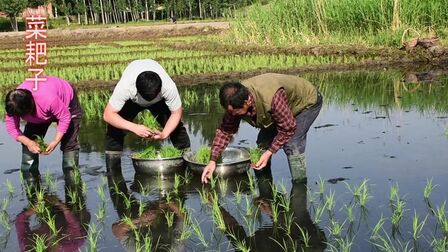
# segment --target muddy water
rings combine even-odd
[[[281,214],[279,223],[274,223],[269,203],[272,198],[265,180],[260,179],[251,192],[248,178],[237,178],[229,180],[226,187],[219,188],[219,209],[226,222],[226,230],[219,229],[212,219],[212,203],[202,203],[199,191],[210,191],[209,187],[202,188],[196,175],[188,184],[180,186],[177,194],[171,193],[174,189],[174,179],[162,180],[135,175],[129,154],[144,147],[144,143],[129,134],[121,163],[122,172],[105,176],[104,138],[105,126],[98,118],[83,122],[80,138],[82,145],[80,160],[81,181],[85,183],[84,196],[75,197],[69,188],[73,184],[60,169],[61,157],[59,152],[41,158],[42,187],[48,186],[44,174],[58,183],[45,196],[48,207],[54,210],[57,226],[61,228],[59,246],[67,251],[80,249],[86,251],[93,248],[85,236],[91,231],[93,223],[100,230],[95,249],[111,251],[135,250],[138,243],[129,227],[118,221],[128,215],[134,219],[134,224],[140,227],[138,236],[142,238],[147,234],[152,238],[152,246],[161,250],[190,251],[202,251],[233,250],[237,244],[231,234],[255,251],[272,251],[287,246],[319,251],[338,247],[337,239],[353,240],[352,251],[370,250],[374,243],[382,243],[380,239],[370,239],[373,228],[381,218],[385,218],[383,230],[378,233],[383,238],[389,237],[392,244],[399,250],[401,244],[424,251],[430,250],[433,238],[444,237],[441,229],[430,209],[440,207],[447,198],[447,158],[448,140],[445,131],[448,126],[447,77],[442,71],[428,71],[422,72],[362,72],[307,75],[320,89],[324,96],[324,107],[308,134],[306,152],[309,193],[304,185],[291,185],[286,156],[281,150],[273,157],[272,168],[273,181],[280,188],[284,187],[294,221],[288,237],[288,231],[284,229],[285,216]],[[7,136],[3,122],[0,126],[0,144],[2,180],[1,199],[9,199],[2,202],[2,219],[9,220],[10,230],[5,223],[1,227],[0,248],[6,251],[16,251],[24,246],[32,246],[35,235],[49,233],[48,227],[44,223],[45,217],[34,214],[31,205],[36,200],[27,196],[20,182],[18,169],[20,164],[20,146]],[[192,142],[192,150],[210,143],[223,112],[213,100],[209,105],[189,105],[185,112],[184,120]],[[391,225],[393,207],[389,200],[390,187],[398,184],[400,198],[405,204],[403,216],[397,228]],[[254,146],[257,130],[243,122],[231,145]],[[364,208],[359,207],[348,188],[360,185],[367,178],[369,198]],[[412,220],[415,210],[421,219],[429,216],[416,243],[412,239]],[[192,222],[199,226],[204,236],[204,244],[183,215],[178,211],[182,206],[186,208]],[[424,201],[423,192],[429,178],[436,185],[428,201]],[[335,206],[330,210],[326,209],[319,219],[319,207],[328,206],[330,196],[334,194]],[[310,235],[309,248],[305,247],[298,225]],[[353,205],[354,220],[350,223],[345,206]],[[340,236],[332,235],[335,222],[343,226]],[[216,87],[199,88],[198,92],[216,93]],[[14,192],[10,194],[6,186],[6,180],[13,182]],[[104,204],[98,193],[98,187],[103,187],[105,194]],[[238,202],[237,184],[241,184],[242,200]],[[103,204],[105,215],[103,220],[97,219]],[[319,195],[320,181],[324,182],[324,194]],[[150,193],[142,193],[139,185],[147,186]],[[167,213],[172,213],[172,225],[165,217]],[[176,204],[167,204],[167,197],[175,199]],[[52,127],[46,139],[50,139],[54,132]]]

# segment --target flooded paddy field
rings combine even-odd
[[[61,155],[59,151],[40,159],[41,183],[28,188],[21,183],[19,169],[21,147],[7,135],[4,124],[0,122],[0,148],[2,175],[0,197],[0,250],[9,251],[25,250],[100,251],[297,251],[436,251],[446,251],[448,240],[448,223],[446,206],[448,183],[447,155],[448,143],[448,89],[446,72],[439,70],[427,70],[421,72],[386,71],[378,72],[363,71],[338,73],[308,74],[302,76],[317,85],[325,98],[322,110],[308,133],[306,153],[308,184],[292,184],[285,154],[280,150],[272,159],[272,177],[255,178],[252,172],[241,177],[218,181],[208,185],[201,185],[199,177],[184,173],[170,179],[136,175],[129,155],[144,148],[146,143],[129,134],[126,140],[126,148],[121,159],[121,172],[107,173],[104,151],[105,129],[101,116],[109,95],[108,91],[80,91],[80,98],[86,114],[80,133],[81,149],[79,174],[63,174],[61,167]],[[191,139],[193,151],[203,145],[210,145],[223,113],[219,105],[217,96],[219,85],[180,88],[184,107],[184,121]],[[231,145],[253,148],[258,130],[243,122]],[[47,135],[47,141],[54,133],[53,127]]]

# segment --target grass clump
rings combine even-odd
[[[167,158],[171,158],[178,157],[182,156],[182,151],[172,146],[164,146],[159,149],[155,149],[157,148],[153,146],[148,146],[147,148],[140,152],[135,154],[134,157],[141,159],[148,159]]]

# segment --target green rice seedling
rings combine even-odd
[[[259,213],[258,210],[260,209],[256,208],[253,208],[249,206],[248,208],[249,210],[252,214],[243,216],[243,217],[247,231],[248,236],[251,237],[255,234],[256,229],[256,225],[257,217]]]
[[[98,185],[97,189],[96,190],[98,197],[99,198],[101,202],[105,202],[106,197],[105,194],[104,189],[102,185]]]
[[[446,236],[439,239],[438,239],[434,237],[430,244],[434,252],[446,252],[448,248],[448,236],[447,238]]]
[[[93,252],[96,251],[97,251],[97,243],[100,236],[101,230],[98,229],[95,223],[90,223],[92,224],[87,224],[88,228],[87,240],[89,241],[89,251]]]
[[[75,189],[76,190],[69,189],[68,191],[67,189],[67,193],[69,200],[69,202],[74,205],[78,203],[79,195],[78,191]]]
[[[245,216],[249,216],[252,215],[253,211],[252,212],[253,208],[252,210],[252,204],[251,204],[249,196],[246,193],[245,198],[245,207],[246,205],[245,212]]]
[[[282,208],[284,212],[288,213],[291,212],[291,199],[285,194],[283,193],[279,195],[278,200],[279,200],[279,204]]]
[[[446,202],[444,202],[441,206],[436,208],[436,217],[438,222],[441,227],[442,231],[443,231],[444,235],[448,237],[448,219],[446,218],[445,209]]]
[[[181,184],[181,176],[177,174],[175,174],[174,181],[173,192],[177,195],[179,192],[179,188]]]
[[[223,231],[226,229],[225,221],[224,220],[218,201],[218,197],[216,194],[216,192],[214,192],[214,196],[213,197],[214,199],[212,203],[212,213],[213,221],[217,227],[219,229]]]
[[[14,192],[14,187],[12,183],[8,178],[5,183],[6,187],[7,187],[8,193],[12,195]]]
[[[330,227],[328,227],[328,229],[331,235],[336,238],[340,238],[343,230],[343,227],[345,223],[345,221],[341,224],[338,222],[332,219],[331,221],[330,219]]]
[[[145,112],[140,114],[139,116],[143,124],[147,127],[152,130],[162,131],[163,129],[154,116],[150,113],[146,111]]]
[[[421,236],[421,233],[425,224],[427,220],[427,214],[426,217],[420,222],[419,223],[419,218],[416,211],[414,209],[413,226],[412,224],[413,230],[413,239],[416,240]]]
[[[192,227],[194,232],[201,243],[206,249],[208,247],[208,243],[200,227],[200,225],[198,221],[196,220],[195,219],[193,224],[192,222]]]
[[[44,235],[34,234],[33,238],[34,248],[33,246],[33,251],[40,252],[45,252],[49,248],[49,244],[48,246],[47,244],[49,240],[49,236],[48,238],[44,233]]]
[[[184,241],[190,238],[188,237],[191,237],[192,233],[192,232],[191,228],[193,224],[192,223],[191,216],[185,209],[184,217],[181,234],[180,235],[179,239],[180,241]]]
[[[227,234],[231,237],[231,241],[236,251],[246,252],[250,252],[251,251],[250,246],[249,248],[244,240],[237,239],[239,238],[235,235],[235,234],[231,232],[227,232]]]
[[[334,196],[335,198],[335,193],[334,191],[330,189],[330,190],[329,194],[325,196],[326,200],[326,205],[329,212],[332,212],[335,205],[335,201]]]
[[[197,190],[199,194],[201,201],[201,203],[205,205],[206,204],[210,203],[210,193],[208,191],[204,190]]]
[[[248,181],[250,190],[253,195],[256,191],[254,177],[252,175],[251,171],[247,171]]]
[[[143,244],[137,248],[136,247],[136,251],[153,251],[153,244],[150,233],[146,233],[143,238]]]
[[[319,205],[317,206],[314,218],[314,222],[318,224],[322,221],[321,220],[323,214],[326,207],[326,202],[323,206]]]
[[[125,207],[125,209],[130,209],[132,204],[132,200],[130,194],[129,196],[124,193],[120,191],[121,192],[119,192],[123,200]]]
[[[35,139],[35,141],[38,145],[39,146],[40,152],[45,152],[48,146],[45,142],[44,138],[43,137],[38,135],[34,135]]]
[[[193,175],[189,170],[185,170],[185,172],[183,178],[185,184],[189,184],[191,181],[193,177]]]
[[[138,204],[138,215],[140,218],[143,214],[145,210],[145,206],[141,198],[140,197]]]
[[[287,235],[282,238],[281,242],[271,237],[268,238],[270,239],[278,245],[282,252],[283,251],[291,251],[295,252],[297,247],[298,247],[297,241],[290,236],[291,235]],[[288,239],[285,239],[286,238]]]
[[[342,238],[340,237],[335,239],[336,245],[335,245],[328,243],[327,243],[330,247],[330,251],[339,252],[350,252],[352,247],[354,243],[354,236],[351,240],[349,237]]]
[[[172,193],[171,192],[167,192],[165,196],[166,202],[169,203],[172,201]]]
[[[379,251],[392,252],[410,252],[414,250],[414,248],[407,248],[409,247],[411,243],[410,242],[412,241],[408,241],[406,244],[402,244],[400,240],[396,240],[397,244],[394,244],[394,243],[389,236],[383,229],[384,237],[380,235],[377,238],[378,241],[376,242],[371,241],[371,242]]]
[[[380,237],[379,232],[381,229],[382,231],[385,221],[385,217],[384,219],[382,215],[380,219],[377,223],[376,223],[372,230],[370,237],[371,240],[374,240]]]
[[[393,205],[393,210],[391,218],[391,222],[394,227],[398,227],[404,215],[405,207],[406,203],[403,200],[399,199]]]
[[[210,186],[212,190],[216,188],[216,186],[218,179],[217,177],[212,175],[210,178]]]
[[[233,193],[236,200],[237,205],[240,205],[241,203],[242,198],[241,185],[239,181],[236,186],[237,186],[236,190],[237,191]]]
[[[105,219],[106,211],[106,207],[105,202],[100,202],[98,209],[98,213],[95,214],[96,217],[99,222],[103,222]]]
[[[53,235],[57,235],[57,234],[59,231],[56,227],[55,215],[49,211],[48,207],[46,210],[46,214],[44,220],[47,225],[49,228],[52,234]]]
[[[353,206],[350,204],[351,205],[346,205],[346,203],[344,206],[346,210],[347,216],[347,218],[351,224],[352,223],[355,221],[353,210]]]
[[[174,217],[175,213],[172,211],[165,211],[164,216],[167,222],[168,226],[168,227],[172,227],[174,223]]]
[[[155,146],[151,145],[150,145],[142,151],[138,153],[134,154],[135,157],[141,159],[150,159],[167,158],[171,158],[178,157],[182,156],[182,151],[172,146],[164,146],[157,150]]]
[[[319,181],[317,182],[319,190],[319,193],[320,197],[323,197],[324,192],[325,188],[325,182],[319,175]]]
[[[210,159],[211,155],[211,148],[207,146],[202,146],[197,149],[195,154],[194,157],[194,161],[200,164],[204,164],[204,165],[208,163]]]
[[[6,211],[9,206],[10,200],[10,199],[6,197],[7,198],[3,198],[2,201],[2,203],[1,210]]]
[[[433,190],[437,185],[433,185],[432,178],[431,180],[427,180],[426,187],[425,185],[424,192],[424,199],[427,200],[428,200]]]
[[[251,163],[251,164],[254,168],[258,162],[259,161],[261,156],[263,152],[263,150],[257,147],[252,147],[254,148],[249,148],[249,152]]]
[[[271,214],[272,222],[274,223],[278,223],[279,219],[280,212],[279,205],[277,202],[273,201],[272,200],[271,206],[272,216]]]
[[[399,189],[398,184],[393,184],[390,189],[389,200],[391,202],[392,202],[399,198]]]
[[[302,228],[299,224],[295,223],[295,224],[298,228],[300,232],[301,239],[306,248],[309,248],[310,246],[310,241],[311,237],[307,229]]]
[[[178,149],[173,146],[167,145],[162,147],[159,152],[160,152],[160,156],[163,158],[180,157],[183,155],[182,151]]]
[[[362,208],[364,208],[371,197],[369,194],[368,186],[367,182],[369,181],[366,179],[363,180],[363,181],[358,187],[354,186],[353,188],[347,183],[345,183],[348,189],[353,195],[354,197]]]
[[[218,186],[220,191],[222,195],[225,195],[226,191],[227,193],[228,185],[228,180],[226,179],[221,179],[219,180],[218,181]]]
[[[0,214],[0,225],[2,225],[5,230],[10,231],[11,229],[10,218],[7,212],[5,211],[1,211]]]
[[[285,232],[289,235],[291,234],[291,230],[294,218],[294,213],[286,213],[282,216],[284,216],[284,224],[283,222]]]

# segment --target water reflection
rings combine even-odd
[[[135,175],[132,188],[141,194],[139,199],[128,189],[121,171],[120,162],[115,162],[109,161],[108,172],[109,170],[108,181],[109,191],[114,207],[118,214],[119,220],[112,224],[112,233],[127,251],[135,251],[142,248],[146,251],[182,251],[184,244],[179,238],[183,228],[185,215],[184,209],[182,209],[185,199],[182,193],[183,189],[179,188],[179,193],[173,193],[174,187],[173,178],[166,178],[162,180],[161,178]]]
[[[39,179],[27,182],[26,188],[29,205],[21,212],[16,217],[15,225],[20,251],[30,251],[40,247],[46,251],[78,251],[84,245],[87,233],[87,228],[90,221],[90,214],[87,210],[83,193],[81,191],[81,184],[80,177],[78,177],[71,172],[64,173],[65,187],[65,202],[58,198],[57,194],[52,194],[42,187]]]
[[[252,251],[324,251],[326,247],[326,239],[324,231],[317,226],[312,220],[307,208],[307,188],[305,183],[294,183],[291,188],[288,200],[280,202],[278,197],[288,197],[287,195],[278,195],[274,190],[272,177],[269,172],[270,168],[269,166],[265,172],[257,174],[257,183],[259,191],[259,196],[253,201],[259,211],[270,218],[273,224],[269,225],[264,225],[259,228],[252,234],[248,234],[245,229],[245,225],[238,223],[237,219],[233,216],[221,204],[219,208],[222,214],[226,229],[226,234],[234,247],[235,251],[245,250],[237,245],[243,245]],[[284,202],[289,202],[288,206],[281,206]],[[278,214],[276,221],[273,216]],[[307,237],[303,236],[307,233]]]

